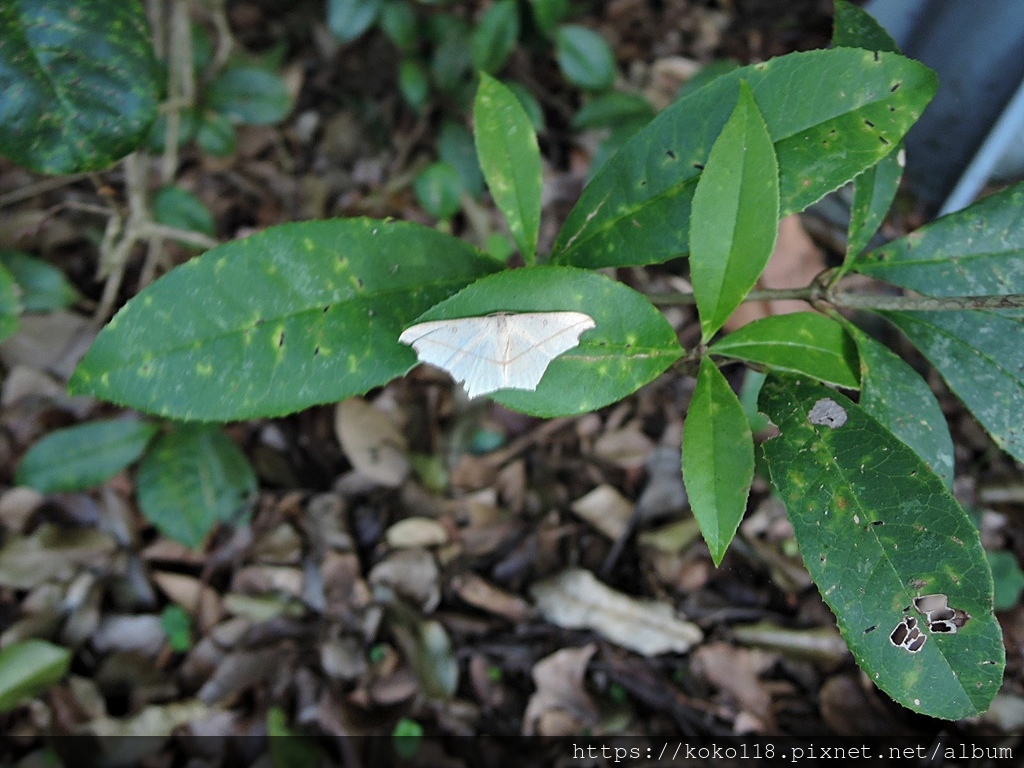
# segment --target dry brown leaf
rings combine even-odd
[[[615,541],[622,536],[633,513],[634,505],[611,485],[601,484],[571,504],[571,510],[610,540]]]
[[[423,517],[411,517],[402,520],[389,527],[385,534],[385,539],[388,545],[397,549],[426,548],[447,544],[449,540],[448,531],[441,523],[434,519]]]
[[[597,647],[593,642],[583,647],[562,649],[537,662],[532,672],[532,677],[537,689],[531,696],[523,716],[522,731],[524,735],[559,736],[575,735],[593,727],[598,721],[599,714],[597,705],[586,691],[585,682],[586,668]]]
[[[428,613],[432,612],[440,602],[440,573],[435,560],[430,553],[422,549],[410,549],[394,552],[371,569],[368,580],[373,587],[385,586],[393,590],[399,595],[409,600]]]
[[[0,360],[8,370],[17,365],[49,371],[64,378],[69,377],[79,359],[85,352],[95,337],[95,331],[90,330],[88,318],[66,310],[23,314],[19,319],[19,330],[0,344]]]
[[[212,705],[238,693],[258,685],[283,669],[282,649],[275,647],[251,651],[235,651],[230,653],[217,667],[213,675],[202,687],[197,694],[198,698],[205,703]]]
[[[271,594],[282,594],[297,598],[301,597],[303,584],[303,576],[300,569],[282,566],[247,566],[236,571],[231,583],[231,590],[250,595]]]
[[[655,446],[654,442],[641,431],[637,425],[632,424],[624,427],[606,432],[597,439],[594,446],[594,453],[602,459],[624,469],[639,469],[644,466]]]
[[[220,596],[216,591],[195,578],[181,574],[164,572],[153,572],[152,579],[168,598],[179,605],[187,612],[193,615],[199,613],[199,625],[205,631],[216,624],[224,614]]]
[[[693,657],[694,670],[705,677],[715,686],[730,696],[741,709],[756,720],[761,731],[772,729],[771,696],[759,676],[774,663],[776,655],[757,650],[737,648],[722,642],[714,642],[703,645],[695,651]]]
[[[533,607],[520,597],[499,588],[472,572],[466,572],[452,578],[452,585],[459,597],[470,605],[493,614],[502,616],[514,622],[523,622],[533,614]]]
[[[52,579],[67,580],[73,577],[79,568],[86,565],[99,566],[107,564],[117,545],[112,536],[93,528],[64,529],[52,524],[43,524],[30,537],[14,536],[8,539],[0,551],[0,585],[16,589],[30,589]]]
[[[27,487],[14,487],[0,493],[0,521],[8,532],[19,533],[24,531],[29,520],[42,504],[44,500],[44,495],[34,489]]]
[[[596,631],[611,642],[646,656],[669,652],[684,653],[703,639],[703,634],[695,624],[680,619],[669,604],[648,600],[640,600],[609,588],[588,571],[572,567],[553,577],[533,585],[531,592],[540,611],[548,621],[565,628],[588,628]]]
[[[343,451],[355,469],[361,474],[385,487],[397,487],[404,481],[411,469],[407,455],[408,446],[405,438],[387,414],[374,407],[362,398],[354,397],[339,403],[335,412],[335,430]]]

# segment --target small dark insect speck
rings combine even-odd
[[[700,170],[704,170],[705,166],[703,164],[697,163],[693,163],[693,167],[696,169]]]
[[[674,160],[678,158],[676,154],[673,150],[669,149],[670,150],[666,150],[666,155],[670,158]]]

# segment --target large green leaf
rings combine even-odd
[[[748,419],[739,400],[720,371],[708,356],[701,360],[696,387],[689,406],[685,423],[682,462],[683,478],[693,512],[716,566],[720,564],[744,514],[754,472],[754,444]]]
[[[205,425],[183,425],[157,440],[140,465],[137,475],[137,492],[140,507],[145,517],[165,535],[190,547],[198,546],[217,523],[239,523],[257,486],[255,476],[246,458],[234,443],[217,427]]]
[[[0,712],[6,712],[12,709],[23,700],[37,696],[64,677],[70,665],[71,655],[69,650],[42,640],[32,639],[21,642],[14,643],[0,650]]]
[[[986,311],[928,312],[893,311],[880,313],[897,326],[937,369],[946,382],[1001,448],[1019,460],[1024,462],[1024,425],[1021,418],[1024,405],[1024,320],[1009,315]]]
[[[757,281],[773,250],[778,227],[779,192],[778,171],[771,138],[748,85],[742,81],[736,107],[713,146],[694,193],[690,232],[691,278],[702,330],[702,341],[706,344],[722,326]]]
[[[761,391],[760,406],[781,432],[763,445],[773,484],[786,505],[807,568],[830,608],[854,657],[873,682],[904,707],[936,717],[957,719],[985,712],[1000,686],[1005,660],[1001,631],[993,613],[993,582],[976,527],[923,460],[854,403],[833,390],[789,376],[770,376]],[[951,608],[964,611],[971,616],[956,633],[936,634],[914,607],[914,598],[932,594],[946,595]],[[917,621],[927,638],[917,653],[895,645],[889,635],[907,616]]]
[[[105,168],[139,146],[156,116],[159,92],[158,69],[152,52],[142,4],[137,0],[91,0],[87,3],[70,3],[63,0],[6,0],[0,6],[0,132],[0,153],[39,173],[61,174]]]
[[[859,388],[857,349],[840,323],[820,314],[809,312],[798,312],[782,315],[770,316],[748,324],[729,334],[710,347],[711,354],[720,355],[768,366],[776,370],[809,375],[821,381],[850,389]]]
[[[847,330],[855,341],[860,361],[861,393],[859,405],[897,437],[917,452],[929,465],[934,473],[942,479],[948,489],[952,490],[954,475],[954,458],[952,441],[946,421],[938,402],[927,383],[912,367],[888,348],[853,325],[848,323]]]
[[[497,270],[497,263],[462,241],[417,224],[359,219],[284,224],[242,240],[225,244],[175,269],[136,296],[105,326],[71,378],[70,388],[142,410],[180,419],[227,420],[282,414],[360,394],[406,372],[416,363],[412,349],[398,343],[399,332],[422,312],[479,277]]]
[[[46,493],[83,490],[102,483],[138,459],[158,429],[156,425],[132,419],[114,419],[91,422],[52,432],[34,445],[26,454],[18,466],[16,482]]]
[[[646,298],[620,283],[590,271],[561,267],[534,267],[503,272],[480,280],[417,318],[418,322],[482,316],[496,312],[578,311],[587,314],[595,321],[596,328],[585,332],[578,346],[555,358],[549,365],[536,390],[499,390],[490,397],[513,410],[540,416],[562,416],[588,412],[624,398],[659,375],[682,354],[675,333],[664,317]]]
[[[482,72],[474,106],[475,139],[480,164],[495,202],[504,215],[510,232],[527,264],[531,264],[535,259],[541,212],[542,174],[538,143],[529,118],[516,96],[501,83]]]
[[[691,197],[711,146],[730,115],[742,80],[749,82],[774,144],[779,166],[782,215],[801,210],[871,166],[892,151],[929,102],[937,87],[935,75],[921,64],[894,54],[842,48],[791,54],[724,74],[699,90],[675,102],[633,138],[600,171],[575,205],[555,243],[555,262],[591,267],[614,266],[661,262],[688,252]]]
[[[988,197],[964,210],[950,214],[882,247],[859,256],[850,265],[855,271],[931,296],[999,295],[1024,293],[1024,184],[1019,184]]]

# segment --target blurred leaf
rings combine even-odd
[[[25,699],[34,698],[62,679],[70,667],[71,655],[69,650],[42,640],[34,639],[11,644],[0,650],[0,712],[8,712]]]
[[[6,266],[0,266],[0,341],[12,335],[17,331],[21,309],[20,290],[13,275]]]
[[[688,96],[707,85],[716,79],[733,71],[741,66],[735,59],[727,58],[712,61],[702,67],[699,71],[683,84],[675,96],[675,101]]]
[[[575,25],[562,25],[555,32],[556,55],[559,66],[566,78],[573,84],[588,90],[598,91],[610,87],[615,77],[615,59],[608,45],[600,35],[587,27]]]
[[[438,219],[449,219],[461,209],[460,195],[462,188],[461,180],[456,170],[446,162],[435,162],[418,174],[414,181],[414,188],[417,199],[426,212]]]
[[[332,33],[343,43],[351,42],[363,34],[375,21],[382,7],[382,0],[328,0],[327,15],[327,24]]]
[[[472,197],[476,199],[483,193],[484,180],[472,134],[465,126],[447,118],[442,124],[438,137],[438,151],[440,160],[452,166],[458,173],[464,190]]]
[[[488,8],[474,28],[470,40],[472,61],[475,68],[489,74],[494,74],[502,68],[516,44],[519,34],[519,14],[516,0],[499,0]]]
[[[78,291],[68,282],[62,271],[42,260],[28,254],[12,249],[0,248],[0,264],[8,270],[20,289],[20,304],[23,312],[43,312],[66,308],[79,300]],[[0,316],[7,314],[3,306],[3,299],[0,297]]]
[[[1021,590],[1024,589],[1024,576],[1016,557],[1012,552],[1004,550],[986,553],[992,572],[994,583],[994,609],[998,611],[1010,610],[1018,604]]]
[[[192,62],[194,71],[199,74],[204,73],[213,61],[214,51],[214,45],[213,40],[206,27],[201,24],[193,23],[191,29]]]
[[[522,84],[516,81],[508,81],[503,83],[517,98],[528,116],[533,130],[538,133],[542,132],[545,128],[545,122],[543,110],[540,104],[534,95]]]
[[[85,490],[106,481],[138,459],[159,429],[155,424],[126,418],[94,421],[52,432],[33,445],[21,460],[16,473],[16,483],[47,493]]]
[[[291,99],[284,82],[277,74],[258,67],[246,66],[237,66],[226,69],[209,85],[206,95],[209,107],[238,123],[257,125],[268,125],[278,123],[286,117],[291,109]]]
[[[401,61],[399,68],[399,89],[406,102],[415,109],[421,111],[428,102],[430,94],[430,84],[425,68],[418,60],[411,58],[406,58]]]
[[[715,565],[719,566],[744,514],[754,472],[754,445],[748,419],[737,397],[710,357],[705,356],[701,361],[697,382],[685,420],[682,459],[683,478],[692,509]]]
[[[237,143],[237,132],[228,117],[208,109],[203,115],[196,136],[197,142],[204,151],[215,157],[228,157],[234,153]]]
[[[646,122],[653,118],[656,113],[650,103],[640,95],[617,91],[613,91],[596,97],[584,104],[574,116],[571,124],[574,129],[579,130],[599,128],[617,128],[625,123]]]
[[[87,3],[64,3],[51,0],[24,0],[0,4],[0,119],[0,153],[34,171],[51,174],[65,174],[106,168],[141,145],[156,115],[159,96],[158,67],[152,51],[142,3],[137,0],[91,0]]]
[[[215,233],[215,226],[212,215],[202,201],[189,191],[176,186],[164,186],[154,194],[152,203],[154,219],[159,223],[182,230],[202,233],[212,237]]]
[[[431,75],[438,88],[447,94],[456,94],[460,88],[469,84],[472,65],[470,50],[470,32],[465,23],[458,19],[446,15],[436,21],[440,35],[430,63]]]
[[[534,19],[542,32],[549,34],[553,32],[558,24],[567,17],[571,9],[570,0],[529,0]]]
[[[872,16],[862,9],[845,0],[834,0],[834,22],[833,45],[861,48],[868,50],[900,53],[899,48],[891,36]]]
[[[161,614],[161,626],[167,636],[170,647],[175,651],[180,653],[188,651],[192,647],[191,626],[191,620],[188,613],[179,605],[172,604],[166,606]]]
[[[408,54],[414,51],[419,40],[418,24],[416,15],[410,3],[405,0],[386,0],[380,10],[379,22],[383,31],[402,53]]]
[[[702,340],[706,344],[726,321],[756,282],[768,261],[774,247],[779,224],[779,193],[778,170],[772,141],[749,85],[742,81],[736,107],[714,143],[694,192],[690,236],[690,271],[702,332]]]
[[[420,723],[404,716],[396,724],[392,732],[392,744],[397,755],[407,760],[412,759],[420,749],[425,731]]]
[[[302,732],[289,726],[286,712],[281,707],[273,706],[267,710],[267,732],[271,765],[275,768],[318,768],[321,764],[319,750],[315,741]]]
[[[200,126],[200,117],[195,109],[182,109],[179,113],[180,120],[177,136],[177,144],[179,148],[184,146],[196,136]],[[161,153],[165,151],[168,126],[168,114],[160,113],[152,124],[145,140],[145,146],[154,153]]]
[[[200,544],[217,523],[240,523],[256,488],[255,476],[244,454],[217,426],[183,425],[160,437],[147,453],[137,472],[137,495],[142,514],[167,537],[193,548]]]

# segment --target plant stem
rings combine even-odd
[[[1024,308],[1024,294],[954,296],[942,297],[931,297],[916,295],[892,296],[873,293],[856,293],[828,290],[816,284],[803,288],[781,289],[763,289],[750,291],[743,302],[766,301],[788,299],[803,300],[813,304],[826,304],[837,309],[857,309],[891,311],[948,311],[1010,309]],[[648,298],[657,305],[666,306],[693,305],[695,301],[694,294],[679,293],[675,294],[649,294]]]

